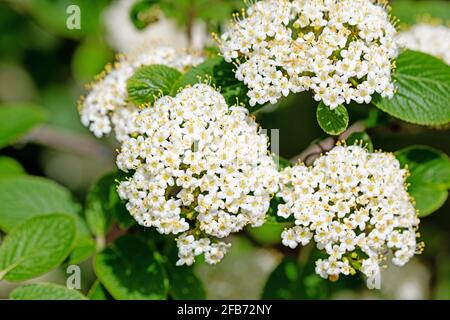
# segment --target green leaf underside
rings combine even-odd
[[[52,214],[42,216],[34,217],[21,224],[12,230],[10,234],[6,237],[0,248],[0,274],[4,273],[4,279],[11,281],[20,281],[27,280],[45,273],[51,270],[60,264],[67,257],[75,242],[77,233],[76,222],[74,218],[63,214]]]
[[[166,298],[165,274],[162,266],[145,242],[133,236],[125,236],[116,240],[112,245],[101,252],[94,258],[94,269],[97,276],[100,281],[110,294],[117,300],[145,300],[162,299]]]
[[[396,93],[392,99],[383,99],[379,96],[375,96],[373,102],[376,106],[390,115],[407,122],[420,125],[442,125],[450,122],[450,109],[448,104],[450,100],[450,67],[445,62],[424,53],[407,50],[400,55],[397,60],[397,69],[393,77],[396,82]]]
[[[182,75],[178,70],[164,65],[151,65],[147,66],[144,66],[138,69],[130,79],[128,80],[127,85],[128,96],[129,100],[137,105],[148,104],[152,104],[160,97],[166,95],[171,95],[176,82]]]
[[[10,299],[15,300],[85,300],[87,299],[84,295],[77,291],[72,289],[69,289],[60,285],[49,283],[38,283],[36,284],[30,284],[18,287],[13,290],[10,294]]]
[[[40,107],[28,104],[19,105],[17,104],[7,104],[3,105],[0,105],[0,148],[1,148],[14,143],[18,139],[24,135],[35,126],[45,121],[45,111]]]
[[[448,190],[450,187],[450,160],[446,154],[438,150],[424,146],[412,146],[396,152],[396,155],[402,166],[408,165],[410,176],[407,181],[411,184],[408,191],[416,202],[416,207],[419,211],[419,216],[423,217],[428,215],[439,209],[445,202],[448,196]]]
[[[317,120],[320,126],[327,134],[334,135],[338,135],[346,130],[349,122],[349,118],[347,110],[343,105],[340,105],[336,108],[332,110],[327,106],[321,102],[317,109]]]
[[[0,178],[2,178],[14,176],[21,175],[25,174],[25,171],[19,162],[12,158],[4,156],[0,156]]]

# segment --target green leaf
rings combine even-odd
[[[307,273],[300,267],[299,263],[292,258],[288,257],[284,258],[281,262],[270,275],[264,287],[262,299],[277,300],[288,300],[311,299],[323,299],[329,296],[328,283],[313,272]]]
[[[28,104],[4,104],[0,106],[0,148],[7,146],[14,143],[34,127],[39,124],[45,121],[45,110],[37,106]]]
[[[143,30],[152,23],[157,22],[160,18],[160,9],[157,5],[160,0],[142,0],[134,3],[130,11],[130,19],[135,27],[139,30]]]
[[[60,264],[67,257],[75,242],[76,238],[76,222],[74,218],[63,214],[50,214],[31,218],[13,229],[10,234],[6,237],[0,248],[0,277],[10,281],[22,281],[36,277],[45,273],[51,270]]]
[[[178,259],[178,248],[172,243],[168,255],[169,259],[165,264],[166,274],[168,275],[169,283],[169,293],[170,297],[176,300],[202,300],[206,299],[206,293],[203,285],[200,279],[194,273],[193,267],[183,266],[176,266],[176,262]]]
[[[448,190],[450,187],[450,159],[446,154],[438,150],[425,146],[412,146],[397,152],[396,155],[402,166],[407,165],[410,172],[408,180],[410,184],[408,191],[416,202],[416,207],[419,211],[419,216],[424,217],[439,209],[445,202],[448,196]]]
[[[118,239],[109,247],[104,250],[95,257],[94,262],[94,269],[97,276],[100,281],[111,295],[118,300],[133,300],[164,299],[166,296],[166,278],[163,267],[145,242],[133,236],[125,236]]]
[[[126,230],[130,228],[132,226],[136,224],[136,222],[126,208],[124,201],[122,201],[115,206],[115,210],[113,211],[114,219],[114,220],[122,230]]]
[[[379,108],[392,116],[407,122],[420,125],[442,125],[450,122],[450,109],[448,104],[450,100],[450,66],[438,59],[427,54],[413,51],[405,51],[398,57],[397,64],[397,69],[393,77],[396,82],[396,93],[392,99],[383,99],[379,96],[375,96],[372,103]]]
[[[52,181],[44,178],[29,176],[18,176],[2,179],[0,179],[0,229],[6,232],[10,231],[16,225],[34,216],[59,212],[69,214],[76,216],[79,211],[80,207],[73,199],[69,191],[63,187]]]
[[[114,299],[106,290],[101,283],[100,283],[97,279],[89,290],[88,294],[88,298],[91,300],[114,300]]]
[[[25,172],[23,168],[19,162],[12,158],[4,156],[0,156],[0,178],[3,178],[13,176],[21,175],[25,174]]]
[[[344,105],[340,105],[336,108],[332,110],[322,102],[318,105],[316,117],[317,115],[317,120],[320,126],[327,134],[334,135],[338,135],[346,130],[349,122],[349,118],[347,110]]]
[[[274,160],[277,164],[278,171],[281,171],[286,168],[291,166],[292,165],[290,161],[289,160],[282,157],[278,155],[274,155]]]
[[[70,255],[67,263],[70,265],[78,264],[86,260],[90,257],[95,254],[96,250],[96,242],[88,235],[84,235],[79,233],[74,247]]]
[[[127,87],[129,100],[137,105],[148,104],[153,104],[156,99],[164,95],[170,95],[173,91],[174,86],[176,82],[182,75],[178,70],[164,65],[151,65],[149,66],[144,66],[138,69],[131,78],[127,81]]]
[[[229,105],[236,105],[237,101],[246,105],[252,113],[263,106],[248,107],[248,103],[249,99],[247,95],[248,89],[242,82],[236,79],[233,70],[234,66],[228,63],[221,57],[215,57],[207,60],[201,64],[188,70],[177,82],[174,88],[175,92],[181,88],[183,88],[188,85],[193,85],[197,83],[207,82],[220,89],[221,93]]]
[[[86,210],[85,214],[87,223],[93,234],[97,236],[105,236],[110,228],[113,215],[114,205],[119,201],[115,185],[116,185],[115,181],[116,177],[114,173],[110,173],[105,175],[95,182],[88,193],[87,200]]]
[[[76,48],[73,54],[71,65],[73,77],[81,83],[87,82],[102,71],[105,65],[114,58],[114,56],[108,46],[94,37],[89,37]]]
[[[15,300],[85,300],[87,299],[84,295],[77,291],[72,289],[69,289],[63,286],[50,283],[37,283],[35,284],[30,284],[21,286],[14,289],[10,294],[10,299]]]
[[[367,133],[363,132],[357,132],[350,134],[348,138],[346,140],[346,144],[349,145],[359,145],[363,147],[369,152],[373,152],[373,150],[374,150],[372,141],[370,137]]]
[[[420,22],[421,19],[426,16],[429,16],[443,20],[444,23],[450,21],[450,3],[446,1],[441,1],[431,0],[421,1],[403,0],[401,1],[396,1],[392,3],[392,14],[400,20],[400,23],[410,24],[411,25]]]

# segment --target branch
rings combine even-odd
[[[35,129],[22,140],[22,142],[31,142],[58,150],[103,160],[104,162],[111,163],[114,158],[113,152],[103,144],[92,138],[83,134],[74,133],[60,130],[45,125]]]
[[[359,121],[360,122],[356,122],[340,135],[337,137],[329,137],[321,141],[315,141],[310,144],[307,148],[298,155],[290,159],[291,163],[304,162],[307,164],[315,160],[319,155],[332,149],[335,145],[337,141],[347,139],[349,135],[356,132],[360,132],[364,131],[365,127],[363,122]]]

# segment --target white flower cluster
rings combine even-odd
[[[450,65],[450,28],[442,25],[434,25],[423,23],[421,23],[413,26],[410,30],[399,33],[397,37],[397,41],[399,46],[407,49],[419,51],[435,56],[441,59]]]
[[[227,62],[237,62],[236,77],[249,87],[250,104],[276,103],[281,97],[293,92],[312,90],[317,101],[321,101],[332,109],[343,103],[349,103],[353,100],[359,103],[369,103],[373,94],[378,93],[385,97],[393,97],[395,87],[391,81],[392,61],[399,55],[394,39],[396,30],[391,23],[385,6],[371,0],[262,0],[251,5],[242,19],[237,19],[228,32],[224,33],[219,42],[221,51]]]
[[[147,227],[154,226],[161,234],[176,234],[183,233],[178,239],[180,264],[192,264],[195,255],[205,253],[206,260],[211,263],[219,262],[228,247],[225,243],[212,243],[208,238],[223,238],[242,229],[245,225],[259,226],[263,224],[273,195],[278,189],[278,172],[274,161],[268,153],[268,137],[260,132],[258,126],[245,108],[238,106],[228,107],[224,98],[217,90],[204,83],[182,89],[175,97],[165,96],[157,100],[152,108],[142,109],[134,119],[137,136],[124,141],[117,159],[117,165],[121,170],[133,173],[129,179],[120,183],[118,190],[121,198],[128,200],[127,209],[139,224]]]
[[[294,249],[298,244],[307,245],[313,238],[319,250],[324,250],[328,258],[316,260],[316,272],[323,278],[337,279],[340,274],[353,274],[357,268],[369,278],[378,275],[381,262],[391,255],[393,264],[402,266],[409,261],[421,246],[416,243],[416,233],[419,221],[411,199],[406,189],[405,182],[408,172],[400,167],[398,160],[391,153],[369,153],[360,146],[337,146],[329,152],[315,161],[312,167],[299,165],[283,170],[280,178],[281,188],[279,194],[285,203],[278,206],[278,215],[287,218],[293,215],[295,219],[295,226],[282,232],[282,243]]]
[[[158,64],[166,65],[177,69],[183,71],[190,66],[194,66],[202,62],[203,58],[169,47],[160,47],[141,49],[130,55],[122,58],[115,63],[113,67],[108,67],[98,81],[91,85],[91,90],[85,98],[80,102],[79,109],[81,117],[81,121],[95,136],[99,138],[110,133],[114,127],[116,135],[117,141],[123,141],[133,128],[128,128],[130,116],[134,115],[138,112],[138,108],[128,103],[127,87],[127,81],[139,67],[147,65]]]

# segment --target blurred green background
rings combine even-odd
[[[104,173],[113,169],[116,144],[112,138],[97,140],[80,124],[76,106],[78,97],[84,93],[84,85],[103,69],[105,64],[113,61],[115,53],[130,48],[130,38],[146,41],[146,36],[153,36],[149,30],[159,20],[137,13],[146,6],[153,7],[153,1],[115,0],[0,0],[0,103],[31,103],[47,108],[47,123],[33,132],[19,144],[1,150],[0,154],[17,158],[29,174],[49,177],[68,187],[82,202],[90,184]],[[448,201],[439,211],[422,220],[421,229],[422,238],[426,243],[425,253],[417,257],[402,269],[392,267],[383,276],[382,291],[369,291],[362,286],[336,290],[332,297],[339,298],[450,299],[450,202]],[[232,250],[218,266],[199,265],[197,270],[207,289],[209,298],[258,298],[268,275],[282,259],[279,247],[280,226],[268,225],[243,235],[234,237]],[[316,140],[327,137],[317,125],[315,117],[315,103],[307,93],[290,97],[277,106],[271,106],[258,113],[258,119],[264,129],[280,129],[280,155],[286,158],[294,157]],[[244,6],[241,1],[211,0],[171,0],[162,2],[160,9],[163,13],[189,41],[207,41],[209,31],[220,31],[233,12]],[[376,147],[391,152],[412,144],[429,145],[450,154],[450,131],[445,128],[423,128],[392,120],[363,106],[350,106],[351,123],[368,118],[386,122],[385,126],[368,130]],[[450,4],[446,1],[427,1],[398,0],[392,2],[394,15],[400,18],[400,27],[405,27],[426,16],[438,19],[443,23],[450,22]],[[69,30],[66,26],[66,9],[71,3],[81,7],[81,30]],[[87,289],[93,279],[89,264],[83,268],[83,290]],[[65,272],[56,270],[43,278],[65,283]],[[13,286],[2,282],[0,286],[0,298],[5,298]]]

